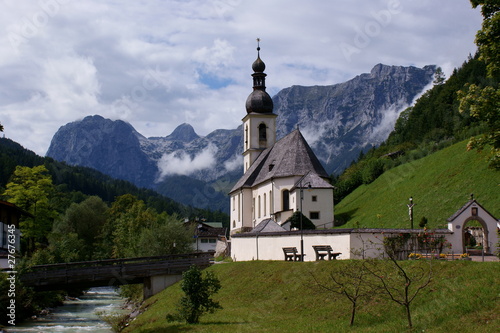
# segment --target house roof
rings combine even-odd
[[[28,216],[33,218],[34,216],[30,213],[20,208],[14,204],[6,201],[0,200],[0,207],[23,215]]]
[[[216,222],[203,222],[190,221],[183,223],[186,225],[195,225],[195,234],[199,237],[210,237],[225,236],[226,234],[226,228],[222,227],[214,227],[211,225],[217,225],[220,223]],[[219,224],[222,225],[222,223]]]
[[[198,228],[197,236],[200,237],[212,237],[225,236],[226,234],[226,228],[209,228],[203,227],[199,229]]]
[[[203,222],[203,224],[205,224],[211,227],[216,228],[221,228],[223,227],[223,223],[221,222]]]
[[[319,179],[328,177],[327,173],[314,153],[302,135],[299,129],[296,129],[270,147],[264,150],[246,172],[234,186],[230,193],[243,188],[252,187],[274,178],[279,178],[293,176],[301,176],[310,173],[311,175],[316,174],[315,182]],[[320,186],[326,186],[326,181]]]

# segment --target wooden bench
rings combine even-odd
[[[330,260],[336,260],[337,256],[338,256],[342,253],[334,253],[332,247],[329,245],[314,245],[313,248],[315,252],[316,256],[316,260],[325,260],[325,256],[326,257]]]
[[[299,254],[296,247],[283,247],[284,257],[285,255],[285,261],[303,261],[303,256],[304,258],[305,254]]]

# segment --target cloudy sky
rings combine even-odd
[[[61,125],[98,113],[106,118],[125,120],[146,137],[168,135],[181,123],[189,122],[200,136],[219,128],[236,128],[245,114],[244,102],[251,91],[251,65],[256,57],[256,37],[261,39],[261,57],[266,64],[268,92],[272,95],[291,85],[328,85],[345,81],[359,74],[370,71],[375,64],[423,66],[436,63],[448,74],[475,52],[474,35],[481,25],[482,18],[478,9],[473,10],[468,0],[337,0],[333,1],[315,0],[144,0],[140,1],[100,0],[42,0],[36,1],[0,0],[0,122],[4,127],[4,135],[41,155],[45,155],[52,137]]]

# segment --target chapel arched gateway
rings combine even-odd
[[[471,199],[454,214],[448,219],[448,229],[453,232],[448,238],[455,252],[461,250],[465,254],[466,237],[464,229],[468,222],[473,221],[478,221],[481,225],[483,229],[483,239],[481,240],[485,254],[494,254],[497,250],[498,238],[497,229],[499,226],[499,221],[471,196]]]

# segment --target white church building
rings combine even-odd
[[[478,221],[482,227],[480,233],[476,236],[484,247],[485,253],[491,255],[496,253],[498,241],[497,229],[500,225],[500,221],[487,212],[476,200],[472,199],[448,220],[448,228],[435,230],[429,233],[424,229],[348,229],[334,228],[334,188],[329,182],[328,175],[299,130],[295,129],[280,140],[276,140],[276,119],[278,115],[273,112],[273,101],[266,91],[265,82],[265,64],[260,58],[259,46],[257,60],[252,64],[253,90],[246,102],[246,114],[243,119],[243,146],[244,174],[230,191],[230,214],[231,256],[234,261],[263,260],[283,260],[287,258],[286,250],[293,248],[299,251],[301,260],[310,261],[318,259],[317,247],[327,246],[341,259],[379,258],[386,255],[385,240],[405,235],[409,239],[400,255],[405,258],[412,251],[426,252],[428,247],[426,240],[421,245],[413,241],[423,237],[435,241],[445,240],[451,247],[434,247],[432,251],[447,258],[456,259],[466,252],[465,240],[469,235],[467,224],[472,221]],[[290,223],[286,221],[296,212],[301,212],[316,226],[316,230],[290,230]]]
[[[276,122],[277,114],[273,113],[273,101],[266,91],[265,80],[265,64],[260,58],[260,47],[257,47],[258,57],[252,65],[253,89],[246,102],[246,109],[247,113],[243,119],[244,139],[243,155],[244,165],[244,174],[230,191],[230,228],[231,234],[251,231],[262,222],[275,228],[283,227],[283,231],[287,229],[285,222],[295,211],[301,211],[318,228],[333,228],[334,214],[333,186],[329,182],[329,177],[322,165],[304,138],[298,128],[276,142]]]

